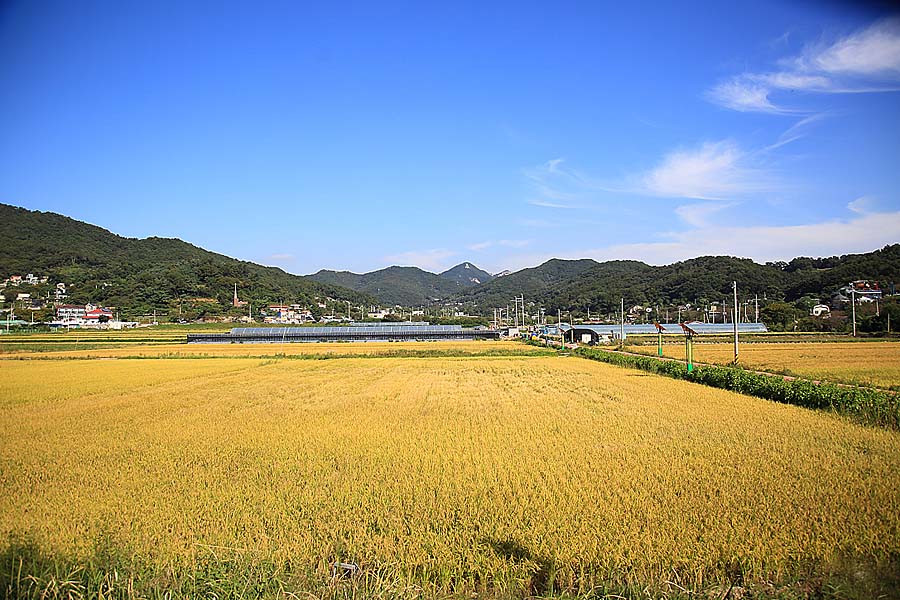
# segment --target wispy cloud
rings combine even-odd
[[[467,249],[474,251],[483,251],[488,249],[497,247],[510,248],[522,248],[530,244],[531,240],[518,240],[503,239],[499,240],[492,240],[480,242],[468,245]]]
[[[590,180],[577,170],[564,166],[564,158],[555,158],[535,167],[525,169],[523,173],[533,189],[534,198],[527,201],[528,204],[545,208],[566,209],[579,208],[579,202],[585,200],[585,194],[592,186]]]
[[[726,208],[733,206],[733,203],[726,203],[705,202],[678,206],[675,210],[676,215],[689,225],[696,227],[703,227],[708,225],[710,217]]]
[[[866,251],[900,241],[900,211],[876,213],[856,214],[850,218],[796,225],[732,227],[701,227],[682,232],[668,234],[662,241],[619,245],[585,251],[578,254],[600,260],[628,258],[641,260],[653,264],[666,264],[703,255],[728,255],[751,258],[757,261],[782,260],[800,256],[827,256]]]
[[[745,152],[732,140],[722,140],[715,142],[706,142],[695,148],[679,149],[668,153],[656,167],[637,177],[633,191],[650,195],[713,200],[722,200],[740,195],[772,189],[775,183],[773,175],[761,166],[756,165],[752,154]]]
[[[516,220],[516,224],[523,227],[536,228],[542,229],[545,228],[552,228],[559,227],[560,223],[554,220],[538,218],[523,218]]]
[[[877,213],[879,209],[877,199],[871,196],[862,196],[852,201],[847,204],[847,209],[857,214],[864,215]]]
[[[292,254],[288,253],[274,253],[264,258],[263,262],[268,265],[285,266],[293,265],[296,261],[296,257]]]
[[[719,83],[707,92],[707,98],[716,104],[734,110],[742,112],[762,112],[778,114],[787,114],[793,111],[776,106],[769,100],[770,88],[743,77],[736,77],[730,80]]]
[[[528,204],[535,206],[549,208],[571,209],[579,207],[573,205],[550,201],[538,199],[530,200],[529,199]]]
[[[787,57],[777,62],[778,70],[767,72],[745,72],[718,83],[707,92],[707,99],[719,105],[736,111],[781,114],[799,114],[811,112],[801,108],[784,106],[773,101],[772,96],[777,92],[787,90],[814,93],[860,93],[894,91],[900,90],[900,18],[891,18],[876,22],[869,27],[828,43],[818,43],[806,46],[798,56]]]
[[[807,47],[804,53],[796,62],[796,68],[803,71],[819,71],[834,75],[846,74],[853,76],[881,76],[895,80],[900,74],[900,18],[895,17],[877,22],[865,29],[838,40],[829,45],[818,45]]]
[[[414,250],[392,255],[386,256],[382,259],[387,263],[400,266],[414,266],[431,271],[441,271],[451,266],[447,260],[458,255],[458,252],[443,248],[436,249]]]

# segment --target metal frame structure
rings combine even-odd
[[[399,326],[305,327],[235,328],[228,333],[208,333],[188,334],[187,343],[275,343],[355,341],[429,341],[452,340],[498,339],[500,334],[496,331],[465,328],[458,325],[405,325]]]

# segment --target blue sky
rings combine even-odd
[[[324,268],[366,271],[400,263],[437,271],[468,260],[490,271],[531,267],[549,258],[633,258],[659,265],[705,254],[733,254],[761,261],[868,251],[900,240],[900,16],[847,3],[442,3],[246,3],[6,2],[0,12],[0,202],[62,213],[131,237],[178,237],[217,252],[306,274]]]

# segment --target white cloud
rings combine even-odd
[[[900,242],[900,211],[886,212],[859,212],[855,212],[847,218],[793,225],[771,226],[712,226],[705,224],[682,231],[663,234],[658,241],[612,245],[558,253],[522,253],[505,257],[503,268],[515,270],[536,266],[552,258],[571,259],[591,258],[599,261],[616,260],[637,260],[656,265],[664,265],[701,256],[725,255],[750,258],[758,262],[788,260],[800,256],[830,256],[843,254],[868,252],[886,245]]]
[[[843,38],[824,48],[809,48],[798,63],[799,68],[806,70],[819,71],[832,74],[867,75],[879,75],[893,78],[900,75],[900,18],[893,18],[877,22],[868,28]]]
[[[782,113],[787,110],[775,106],[769,99],[770,88],[737,77],[733,79],[720,83],[707,92],[707,97],[713,102],[723,107],[742,112],[759,112]]]
[[[867,251],[900,241],[900,211],[894,212],[857,214],[853,218],[798,225],[735,227],[703,227],[667,235],[668,239],[658,242],[624,244],[584,251],[578,255],[600,260],[635,259],[654,264],[667,264],[703,255],[728,255],[751,258],[759,262],[790,259],[799,256],[827,256]]]
[[[852,212],[863,215],[877,212],[876,204],[876,200],[870,196],[862,196],[852,201],[847,204],[847,208]]]
[[[811,75],[788,72],[776,72],[749,76],[759,82],[775,88],[786,89],[793,89],[825,91],[831,86],[831,80],[824,76],[820,75]]]
[[[659,165],[637,179],[636,192],[660,196],[718,200],[743,194],[763,191],[773,186],[771,175],[752,164],[752,157],[740,149],[733,141],[724,140],[716,142],[707,142],[697,148],[676,150],[667,154]]]
[[[491,241],[486,241],[484,242],[475,243],[467,246],[468,249],[474,251],[481,251],[489,248],[495,244]]]
[[[468,245],[467,249],[474,251],[482,251],[494,247],[517,248],[521,248],[530,244],[530,240],[516,240],[502,239],[500,240],[492,240],[480,242]]]
[[[555,208],[568,209],[577,208],[577,206],[544,200],[537,199],[535,200],[529,200],[528,203],[534,206],[549,208]]]
[[[586,177],[577,171],[563,166],[564,159],[557,158],[548,161],[536,167],[525,169],[523,173],[530,184],[534,189],[535,198],[528,200],[529,204],[539,207],[569,209],[578,207],[572,203],[584,198],[586,193],[590,191],[593,185]]]
[[[287,253],[274,253],[264,258],[263,263],[267,265],[282,266],[291,266],[296,262],[296,258],[293,254]]]
[[[708,225],[710,216],[728,207],[733,206],[733,204],[728,204],[709,202],[678,206],[674,212],[686,223],[695,227],[702,227]]]
[[[458,255],[458,252],[446,249],[428,249],[426,250],[414,250],[393,255],[385,256],[383,260],[393,265],[404,266],[415,266],[427,271],[441,271],[452,266],[446,260]]]
[[[783,70],[763,73],[748,72],[730,78],[717,84],[707,92],[707,98],[719,105],[736,111],[787,114],[804,112],[798,109],[782,106],[772,101],[771,95],[780,89],[814,93],[859,93],[893,91],[900,89],[900,17],[878,21],[869,27],[827,44],[808,45],[799,56],[789,57],[778,61]]]
[[[558,222],[546,219],[523,218],[516,220],[517,225],[524,227],[537,228],[552,228],[561,226]]]

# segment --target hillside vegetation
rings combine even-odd
[[[378,299],[383,305],[420,306],[445,299],[492,279],[491,275],[469,263],[462,263],[438,275],[415,267],[406,267],[394,266],[363,274],[358,274],[346,271],[322,270],[308,277],[316,281],[344,287],[368,294]]]
[[[414,267],[391,266],[387,268],[364,274],[358,274],[345,271],[336,271],[322,270],[308,277],[313,281],[349,288],[375,297],[382,303],[388,305],[417,306],[429,304],[433,301],[446,298],[461,291],[463,287],[460,282]]]
[[[730,299],[732,281],[738,281],[743,295],[751,294],[794,301],[806,295],[826,300],[839,288],[856,279],[874,279],[884,286],[900,281],[900,243],[869,253],[819,259],[797,258],[789,262],[760,264],[748,259],[706,256],[663,266],[651,266],[638,261],[611,261],[600,263],[589,259],[573,260],[553,259],[537,267],[522,270],[465,291],[454,299],[480,307],[505,306],[514,295],[524,294],[527,300],[541,304],[551,313],[557,310],[598,313],[615,311],[624,296],[627,303],[649,306]]]
[[[900,243],[870,253],[822,258],[796,258],[788,262],[760,264],[748,259],[706,256],[658,267],[631,260],[606,261],[557,259],[501,277],[494,277],[467,261],[437,275],[416,267],[394,266],[364,274],[325,270],[305,277],[210,252],[177,239],[156,238],[130,239],[64,216],[0,205],[0,277],[31,272],[67,283],[72,301],[104,303],[138,313],[188,304],[193,317],[205,311],[228,311],[235,282],[241,298],[257,306],[282,300],[315,306],[314,298],[329,296],[343,303],[419,306],[441,303],[459,303],[475,314],[489,314],[493,307],[508,305],[519,294],[553,314],[557,309],[582,314],[612,313],[621,300],[646,306],[712,302],[730,298],[732,280],[738,280],[741,294],[793,301],[804,297],[823,300],[853,279],[873,279],[886,287],[900,280]],[[212,306],[205,300],[190,305],[194,299],[213,299]]]
[[[154,237],[139,239],[121,237],[102,228],[53,213],[36,211],[0,204],[0,277],[5,278],[13,274],[36,273],[67,284],[71,301],[100,303],[139,313],[167,308],[178,302],[190,305],[193,298],[216,299],[219,311],[230,305],[233,296],[234,284],[238,285],[240,298],[258,307],[270,302],[291,301],[311,304],[315,297],[331,297],[356,303],[375,301],[364,294],[287,273],[280,269],[234,259],[202,249],[180,240]],[[201,302],[209,310],[216,310],[215,303]]]

